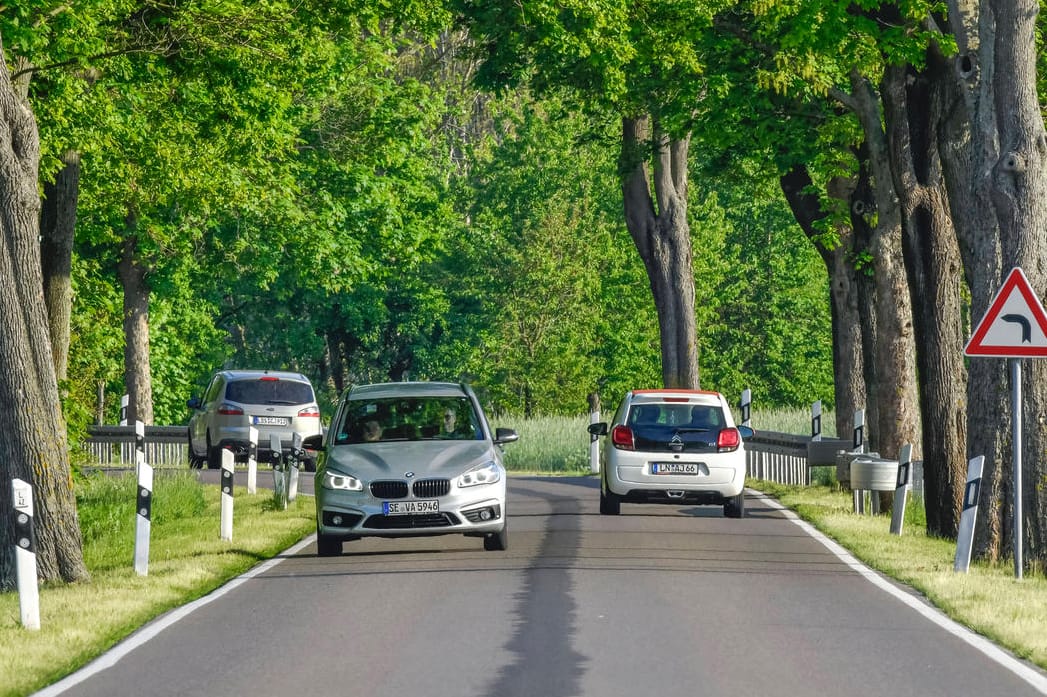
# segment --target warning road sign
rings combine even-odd
[[[1025,357],[1047,357],[1047,314],[1020,267],[1015,267],[1007,277],[966,346],[964,351],[965,355],[1020,358]]]

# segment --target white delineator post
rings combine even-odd
[[[589,453],[590,469],[592,473],[598,473],[600,470],[600,448],[599,437],[590,433],[590,442]],[[600,412],[598,408],[590,411],[589,423],[592,424],[598,423],[600,419]]]
[[[859,409],[854,412],[853,421],[852,444],[852,452],[859,453],[864,453],[864,418],[865,414],[864,409]],[[854,510],[858,513],[865,513],[865,491],[854,490],[852,493],[854,506]],[[874,493],[870,504],[874,513],[878,513],[878,499],[876,494]]]
[[[286,471],[288,468],[286,464],[282,462],[282,450],[279,437],[275,434],[270,434],[270,450],[272,461],[274,481],[274,492],[278,502],[284,510],[287,508],[287,476]]]
[[[141,421],[136,419],[135,426],[135,460],[136,470],[145,463],[145,424]]]
[[[221,514],[220,537],[224,540],[232,540],[233,530],[233,511],[234,461],[233,453],[228,448],[222,448],[221,477]]]
[[[119,426],[128,426],[127,418],[127,414],[129,403],[129,394],[125,394],[121,396],[120,405],[120,417]]]
[[[304,454],[302,446],[302,436],[298,433],[294,433],[292,439],[292,453],[289,461],[287,487],[287,497],[288,501],[294,501],[297,496],[300,469]]]
[[[894,497],[890,533],[896,535],[901,535],[904,521],[904,514],[907,501],[907,494],[910,487],[912,463],[912,444],[905,444],[900,451],[898,472]]]
[[[151,529],[151,507],[153,488],[153,467],[141,461],[138,465],[138,488],[137,492],[135,545],[134,550],[134,567],[138,575],[144,576],[148,574],[149,553]]]
[[[752,401],[751,391],[749,388],[745,388],[742,392],[740,407],[741,425],[751,427],[751,399]]]
[[[257,492],[257,452],[258,432],[255,427],[249,427],[249,441],[247,459],[247,493],[252,495]]]
[[[37,577],[37,567],[33,523],[34,511],[32,497],[32,487],[28,482],[15,478],[12,482],[14,513],[15,547],[16,574],[22,626],[27,629],[40,630],[39,601],[39,591]]]
[[[853,452],[865,453],[864,444],[864,425],[865,413],[864,409],[859,409],[854,412],[853,424],[854,422],[853,435]]]
[[[970,460],[963,500],[963,506],[957,540],[957,547],[954,562],[954,571],[967,573],[969,567],[973,545],[973,541],[984,461],[984,456],[980,455]]]
[[[820,400],[812,403],[811,416],[811,440],[816,442],[821,441],[821,403]]]

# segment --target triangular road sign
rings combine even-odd
[[[1020,358],[1025,357],[1047,357],[1047,314],[1020,267],[1015,267],[1007,277],[966,346],[964,351],[965,355]]]

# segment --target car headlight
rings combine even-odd
[[[330,471],[325,471],[321,486],[326,489],[352,491],[363,491],[363,483],[358,479],[352,476]]]
[[[500,469],[494,461],[491,461],[474,468],[459,476],[456,481],[457,486],[462,488],[467,487],[494,483],[500,481]]]

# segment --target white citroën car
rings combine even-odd
[[[601,479],[600,512],[606,515],[619,515],[622,502],[684,505],[703,504],[722,505],[727,518],[741,518],[744,514],[744,485],[746,473],[745,440],[754,436],[753,428],[735,425],[728,403],[720,392],[678,389],[632,390],[625,395],[610,424],[598,423],[589,426],[589,433],[598,436],[610,436],[601,453]]]

